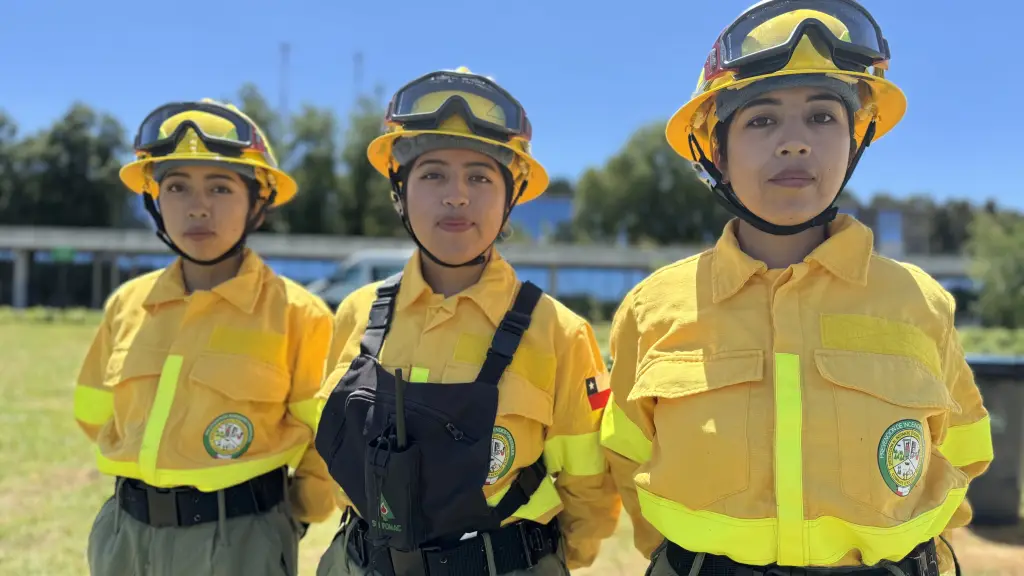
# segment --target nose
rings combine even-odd
[[[802,140],[791,139],[780,144],[776,150],[776,155],[780,157],[800,157],[809,155],[811,151],[811,146]]]
[[[206,199],[204,194],[189,194],[189,200],[187,214],[190,219],[205,219],[210,217],[211,211],[210,204]]]
[[[468,183],[463,179],[459,179],[452,185],[447,187],[443,199],[443,204],[448,207],[461,207],[468,206],[469,202],[469,196]]]

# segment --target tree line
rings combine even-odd
[[[367,162],[364,150],[380,132],[383,109],[381,92],[360,97],[344,119],[330,108],[306,104],[284,119],[251,83],[225,99],[234,102],[264,128],[282,166],[297,179],[301,192],[294,201],[269,216],[262,231],[281,233],[401,237],[405,232],[390,206],[387,183]],[[126,192],[116,173],[130,157],[134,126],[127,128],[111,115],[77,101],[51,126],[30,134],[20,133],[16,120],[0,108],[0,225],[103,227],[146,227],[135,208],[140,198]],[[617,153],[600,166],[589,168],[575,181],[554,178],[546,195],[573,198],[573,218],[553,231],[554,241],[577,243],[625,241],[635,245],[712,242],[728,219],[689,162],[675,154],[664,141],[662,121],[640,127]],[[976,304],[986,322],[1009,326],[1024,324],[1024,269],[1024,225],[1018,213],[1001,208],[991,201],[978,205],[964,200],[937,202],[925,195],[901,199],[880,192],[868,198],[846,189],[839,204],[872,226],[884,210],[901,211],[907,254],[968,254],[974,259],[973,275],[987,288]],[[513,234],[514,241],[530,241],[526,234]]]

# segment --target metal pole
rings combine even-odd
[[[23,309],[28,307],[29,296],[29,279],[31,256],[31,251],[26,249],[16,249],[14,253],[13,287],[12,302],[13,307],[17,309]]]

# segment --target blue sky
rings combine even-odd
[[[382,85],[388,94],[404,82],[433,69],[463,66],[494,77],[524,103],[535,127],[535,153],[552,174],[574,178],[587,167],[605,162],[641,124],[664,120],[689,97],[705,57],[718,32],[754,0],[674,1],[567,0],[492,4],[450,0],[430,3],[394,0],[384,2],[251,0],[242,4],[220,0],[179,0],[171,2],[8,0],[0,20],[0,108],[15,117],[24,133],[43,128],[60,116],[75,99],[116,115],[130,132],[149,110],[168,100],[232,96],[243,82],[254,81],[276,106],[281,90],[279,43],[291,43],[288,108],[295,111],[304,101],[346,113],[357,90]],[[1024,6],[1007,0],[968,1],[864,0],[882,27],[894,53],[889,76],[909,97],[908,114],[894,131],[868,149],[850,185],[860,196],[886,190],[899,197],[921,192],[937,197],[994,198],[1001,204],[1024,209],[1024,160],[1021,156],[1021,72],[1011,58],[1019,53]],[[353,54],[363,53],[362,86],[353,82]]]

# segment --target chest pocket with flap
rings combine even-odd
[[[722,352],[708,357],[698,353],[670,353],[647,363],[639,369],[637,380],[627,399],[653,398],[656,403],[654,409],[655,441],[658,447],[652,456],[651,468],[663,468],[655,459],[677,463],[667,468],[682,471],[682,477],[650,477],[650,488],[657,494],[669,496],[691,509],[698,509],[746,489],[749,483],[748,409],[751,384],[763,380],[763,353],[759,350]]]
[[[113,393],[115,425],[121,436],[134,433],[140,436],[145,426],[156,392],[166,355],[164,351],[133,346],[113,350],[106,364],[103,383]]]
[[[188,406],[182,417],[184,434],[178,434],[182,452],[214,456],[220,458],[235,458],[244,455],[259,457],[273,450],[282,432],[291,385],[290,376],[284,369],[247,356],[206,352],[198,356],[189,372]]]
[[[897,520],[907,520],[912,516],[922,494],[914,488],[934,471],[941,475],[956,472],[933,448],[933,431],[930,426],[930,418],[960,411],[943,382],[914,358],[898,355],[836,350],[817,350],[815,354],[816,367],[826,380],[834,384],[842,489],[847,496]],[[933,478],[926,483],[939,485],[949,481]]]

